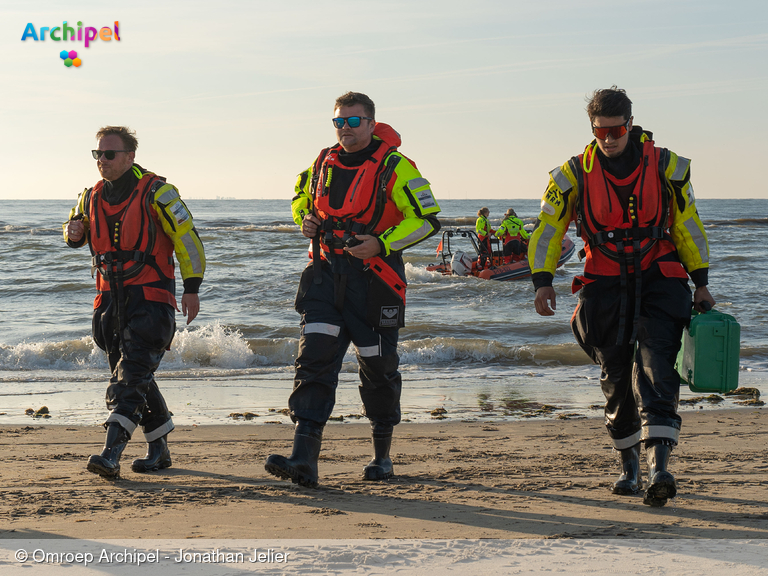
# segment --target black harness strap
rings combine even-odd
[[[637,336],[639,317],[640,317],[641,297],[642,279],[641,260],[639,240],[635,240],[633,243],[634,267],[635,273],[635,303],[633,323],[633,329],[629,343],[630,345],[634,344]]]
[[[336,273],[334,276],[334,306],[339,313],[343,313],[347,279],[348,278],[347,274],[340,274]]]
[[[625,246],[623,241],[616,242],[616,245],[618,254],[620,254],[619,262],[620,266],[620,279],[621,297],[620,304],[619,325],[616,345],[620,345],[622,342],[626,324],[626,318],[627,298],[626,294],[627,278],[627,274]]]
[[[101,274],[107,279],[111,279],[112,271],[112,267],[120,264],[121,278],[123,278],[123,264],[132,261],[143,265],[147,265],[154,269],[160,279],[167,281],[172,280],[164,274],[157,263],[155,256],[141,251],[119,250],[103,254],[99,254],[92,257],[92,271],[98,269]],[[173,260],[169,256],[167,264],[172,264]]]
[[[321,228],[319,228],[312,240],[313,270],[313,280],[314,284],[318,285],[322,284],[322,266],[320,248],[320,242]],[[312,212],[316,217],[315,201],[316,189],[320,176],[320,172],[323,163],[331,148],[325,148],[320,153],[314,164],[312,177],[310,183],[311,188],[310,192],[313,202]]]

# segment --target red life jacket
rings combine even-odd
[[[315,161],[311,186],[316,215],[322,222],[319,233],[319,244],[325,254],[343,255],[345,243],[352,237],[359,234],[379,234],[403,221],[403,216],[391,196],[397,179],[393,177],[396,167],[401,159],[399,155],[393,155],[385,166],[385,159],[399,147],[401,139],[398,133],[389,125],[377,122],[372,135],[382,141],[377,150],[359,167],[344,166],[339,159],[339,152],[344,149],[339,144],[323,150]],[[364,261],[365,266],[383,281],[398,296],[404,308],[406,297],[406,282],[388,261],[388,257],[375,256]],[[342,170],[354,173],[342,199],[336,197],[332,199],[330,193],[334,170]],[[320,252],[313,247],[312,259]],[[403,314],[401,309],[398,317],[402,322]]]
[[[111,291],[111,284],[119,280],[124,285],[142,285],[146,300],[165,302],[177,308],[174,291],[174,280],[173,243],[163,231],[156,212],[151,205],[155,192],[165,183],[164,179],[149,172],[145,172],[128,198],[118,205],[111,205],[102,199],[103,181],[99,181],[92,189],[88,209],[90,222],[89,241],[93,256],[92,265],[99,273],[96,279],[98,294],[93,307],[99,307],[101,292]],[[114,221],[113,230],[109,229],[109,221]]]
[[[577,220],[579,232],[585,243],[586,260],[584,270],[586,274],[610,276],[619,276],[621,272],[621,259],[625,261],[627,274],[634,272],[634,263],[639,255],[642,270],[647,270],[653,262],[662,256],[676,250],[671,238],[666,231],[670,210],[670,197],[666,187],[662,182],[665,167],[659,158],[667,151],[654,147],[652,140],[646,140],[642,145],[642,159],[635,171],[625,179],[619,180],[603,170],[595,146],[588,146],[586,164],[595,163],[590,173],[585,170],[577,207]],[[625,208],[612,186],[630,186],[634,180],[634,186]],[[578,156],[579,165],[583,166],[584,158],[584,154]]]
[[[385,167],[384,161],[402,142],[396,131],[386,124],[376,123],[373,135],[383,141],[375,153],[359,167],[345,167],[339,160],[339,153],[343,147],[337,145],[322,151],[315,162],[312,182],[313,198],[317,216],[324,221],[322,228],[325,233],[321,237],[321,245],[326,253],[342,253],[343,246],[337,241],[331,246],[327,245],[329,231],[339,240],[358,234],[378,234],[399,223],[404,219],[391,196],[396,180],[393,176],[395,168],[399,162],[399,156],[393,156]],[[329,192],[335,169],[355,172],[341,205],[332,206]]]

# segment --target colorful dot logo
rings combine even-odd
[[[73,50],[71,51],[62,50],[59,55],[62,60],[63,60],[66,67],[73,67],[71,66],[79,67],[82,63],[81,59],[77,56],[77,52]]]

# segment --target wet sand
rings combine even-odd
[[[678,482],[678,497],[657,510],[642,504],[642,496],[613,496],[608,489],[619,473],[618,454],[611,448],[601,418],[512,422],[438,422],[430,424],[402,424],[396,428],[393,449],[396,477],[382,484],[362,481],[361,470],[370,458],[370,428],[365,424],[328,424],[320,460],[320,488],[306,489],[266,474],[263,463],[270,453],[291,453],[292,427],[284,425],[181,426],[169,436],[174,467],[145,475],[130,471],[130,461],[145,454],[142,436],[137,433],[122,456],[122,479],[111,482],[85,471],[87,456],[101,451],[104,435],[102,428],[52,425],[6,426],[0,428],[0,538],[326,538],[349,539],[388,538],[699,538],[768,539],[768,409],[684,412],[681,444],[673,454],[670,468]]]

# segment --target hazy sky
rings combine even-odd
[[[205,1],[0,1],[0,86],[2,139],[0,143],[1,199],[72,198],[99,178],[91,155],[96,129],[105,124],[124,124],[136,129],[140,143],[136,162],[176,183],[185,198],[291,198],[296,174],[307,167],[322,148],[335,142],[331,121],[334,98],[348,90],[366,92],[377,104],[377,120],[391,124],[403,137],[402,152],[415,161],[439,198],[535,198],[543,194],[549,170],[582,151],[591,138],[584,97],[594,89],[615,84],[626,89],[634,104],[634,122],[654,132],[657,143],[693,160],[692,175],[697,197],[768,197],[763,179],[768,121],[768,2],[733,0],[561,0],[293,1],[231,0]],[[100,28],[119,20],[120,42],[95,40],[87,49],[82,42],[20,41],[26,25],[58,27],[64,21]],[[62,49],[77,50],[83,65],[67,69],[58,55]]]

